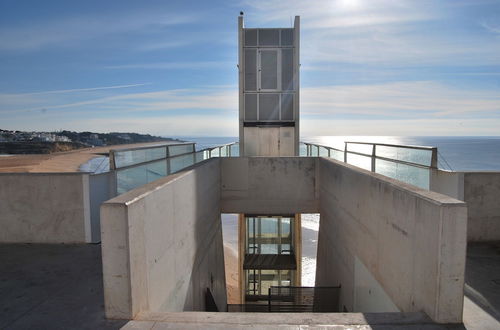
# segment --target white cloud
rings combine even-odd
[[[338,135],[386,136],[481,136],[497,136],[499,133],[500,119],[471,119],[467,120],[459,119],[445,119],[447,118],[436,119],[422,118],[424,119],[400,120],[337,120],[333,119],[325,120],[305,119],[301,121],[301,136]]]
[[[453,87],[430,81],[419,81],[415,82],[401,82],[381,84],[310,87],[301,89],[301,114],[326,115],[330,116],[341,115],[357,115],[384,116],[397,118],[406,117],[419,117],[423,116],[435,118],[452,116],[459,117],[477,113],[487,113],[494,115],[500,115],[500,93],[496,90],[473,90]]]
[[[383,134],[424,135],[461,134],[498,134],[500,115],[500,94],[495,90],[469,90],[427,81],[363,85],[321,86],[301,89],[301,118],[303,135],[353,134],[376,135]],[[35,126],[46,125],[56,129],[67,127],[90,129],[98,124],[113,130],[137,127],[139,131],[154,130],[156,135],[164,126],[177,135],[232,135],[237,128],[238,104],[237,90],[226,86],[214,86],[197,89],[183,89],[125,93],[119,89],[109,89],[97,92],[87,91],[71,93],[73,103],[65,103],[67,93],[28,95],[12,100],[10,106],[0,97],[0,113],[4,114],[3,125],[12,127],[15,123],[29,123]],[[74,101],[73,95],[82,93],[78,100]],[[103,92],[109,95],[98,96]]]
[[[244,15],[249,26],[289,26],[288,22],[284,22],[284,18],[301,15],[302,64],[313,65],[319,62],[365,64],[399,66],[458,65],[493,65],[500,64],[500,43],[491,35],[483,34],[463,26],[467,24],[476,25],[476,22],[464,21],[462,15],[453,16],[456,11],[451,9],[454,3],[400,0],[396,1],[382,0],[335,1],[315,0],[308,1],[298,0],[283,1],[279,0],[244,1],[250,12]],[[490,24],[482,25],[491,31],[497,31],[496,26]]]

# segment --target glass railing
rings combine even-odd
[[[301,156],[324,157],[328,157],[377,173],[411,184],[424,189],[429,189],[430,183],[431,169],[437,168],[437,148],[430,147],[399,145],[358,142],[345,142],[344,150],[332,147],[309,143],[300,143]]]
[[[197,163],[213,157],[235,157],[239,156],[239,147],[238,143],[232,143],[196,151],[194,143],[184,143],[180,144],[175,144],[114,150],[110,150],[110,169],[116,173],[116,191],[118,195],[122,194],[135,188],[182,170]]]

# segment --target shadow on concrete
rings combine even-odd
[[[443,330],[445,329],[462,330],[466,329],[463,324],[437,324],[424,313],[414,312],[416,313],[363,313],[366,322],[370,327],[370,329],[376,330],[399,329],[412,330],[410,329],[435,330]]]
[[[500,322],[500,241],[495,242],[473,243],[468,243],[467,252],[465,284],[465,296],[496,320]]]
[[[122,320],[106,320],[104,316],[104,306],[102,276],[101,249],[100,244],[91,245],[87,244],[0,244],[0,329],[119,329],[128,321]]]

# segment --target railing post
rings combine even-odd
[[[110,150],[109,157],[110,165],[110,169],[111,171],[116,170],[116,165],[115,154],[114,150]]]
[[[197,163],[196,156],[196,150],[194,142],[192,145],[192,158],[193,164],[196,164]]]
[[[170,155],[169,146],[167,146],[169,145],[165,146],[166,152],[166,171],[167,175],[169,175],[171,171]]]
[[[344,151],[344,162],[347,163],[347,142],[345,142]]]
[[[430,167],[436,169],[438,168],[438,152],[437,147],[433,147],[432,150],[431,160],[431,164]]]
[[[331,158],[331,148],[327,148],[328,152],[328,158]]]
[[[376,172],[376,144],[372,144],[372,148],[371,165],[371,170],[372,172]]]

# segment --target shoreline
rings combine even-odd
[[[120,149],[163,144],[158,142],[147,142],[145,143],[140,143],[113,145],[105,146],[101,147],[87,148],[49,154],[10,155],[0,158],[0,173],[39,173],[68,172],[81,172],[79,167],[96,157],[101,157],[105,154],[108,154],[110,149]]]

